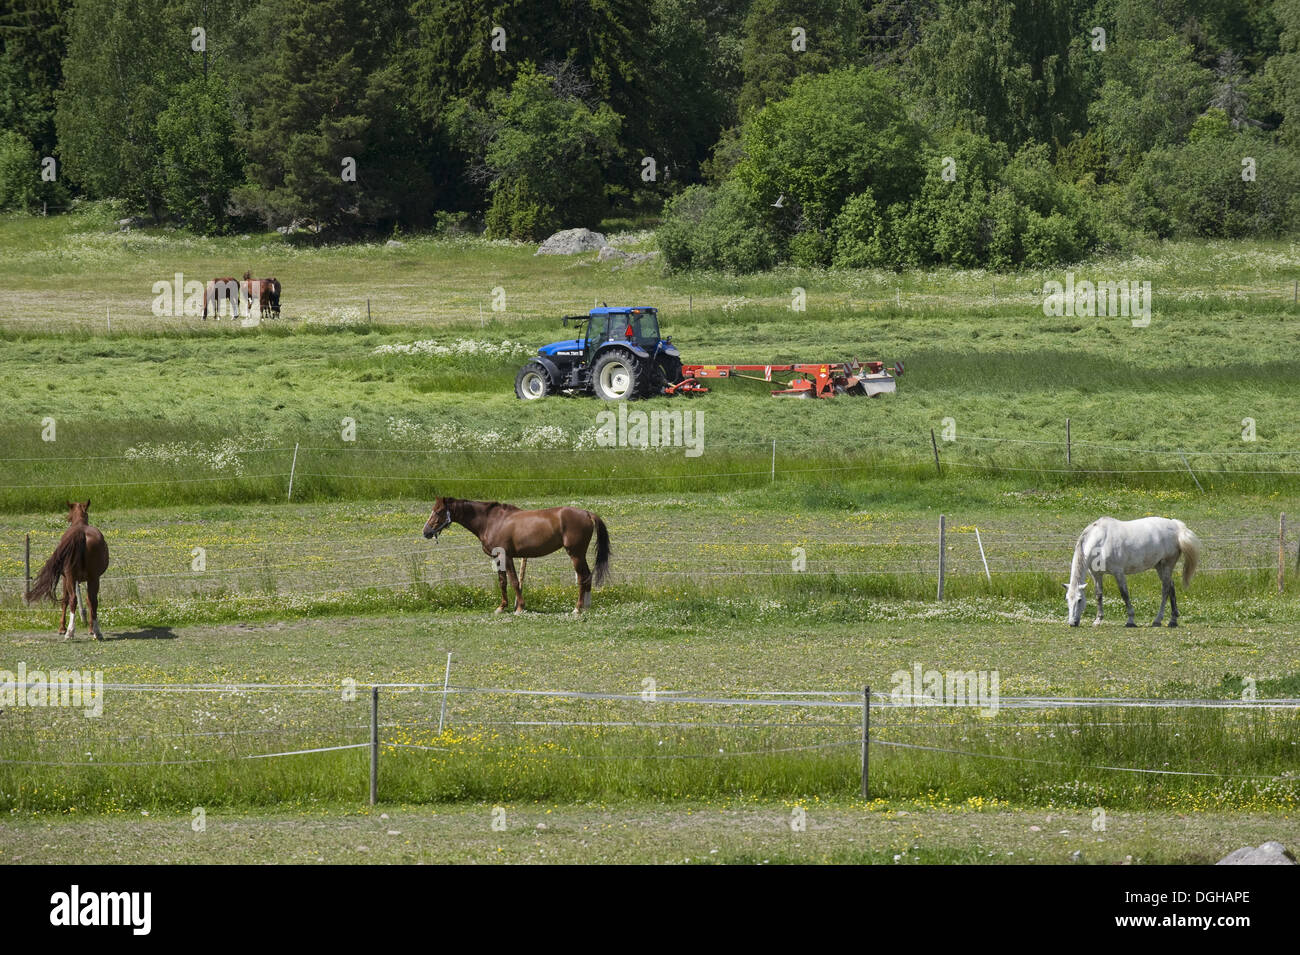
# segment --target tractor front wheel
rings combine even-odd
[[[538,362],[532,361],[521,368],[516,377],[515,388],[517,397],[524,400],[535,400],[543,398],[550,394],[553,389],[552,383],[545,367]]]
[[[608,401],[631,400],[639,396],[640,369],[632,356],[621,350],[606,353],[597,359],[592,369],[592,388],[598,398]]]

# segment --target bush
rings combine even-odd
[[[887,226],[871,193],[865,192],[850,199],[844,206],[835,220],[833,230],[835,236],[834,265],[839,268],[864,268],[888,266],[892,264],[887,251]]]
[[[782,249],[765,211],[748,191],[736,181],[729,181],[715,189],[693,185],[665,206],[664,221],[657,234],[658,245],[671,269],[709,269],[740,273],[759,271],[770,268],[782,258]]]
[[[0,211],[39,211],[44,202],[57,209],[63,207],[67,201],[67,191],[57,182],[48,182],[41,179],[41,162],[36,150],[26,138],[14,131],[0,132]]]
[[[1154,151],[1148,155],[1128,186],[1126,198],[1130,220],[1145,231],[1161,237],[1270,237],[1293,232],[1300,223],[1300,156],[1251,134],[1201,135],[1195,141]],[[1254,159],[1254,180],[1243,179],[1245,158]]]
[[[485,217],[486,231],[489,238],[507,238],[532,241],[544,238],[559,230],[561,221],[554,206],[545,203],[532,192],[524,180],[501,184],[493,191],[491,203]]]

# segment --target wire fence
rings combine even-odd
[[[739,519],[707,525],[689,535],[674,521],[650,524],[643,514],[622,534],[618,518],[606,513],[614,549],[615,582],[672,581],[701,586],[744,580],[794,585],[811,580],[967,581],[976,593],[1003,578],[1019,580],[1028,575],[1067,576],[1079,528],[978,525],[949,517],[928,527],[916,521],[825,520],[801,526],[788,520],[774,528]],[[104,605],[173,600],[273,600],[401,591],[423,594],[448,586],[495,590],[498,567],[469,534],[446,533],[436,546],[417,535],[423,516],[395,514],[344,538],[329,534],[259,539],[236,523],[226,526],[101,525],[110,543],[111,566],[100,582]],[[1296,554],[1277,515],[1238,515],[1195,525],[1203,546],[1200,574],[1214,577],[1232,573],[1259,591],[1274,589],[1295,573]],[[18,600],[58,536],[53,530],[47,535],[16,535],[9,547],[0,549],[0,599]],[[526,587],[572,587],[572,570],[562,557],[518,563]],[[400,519],[411,522],[409,537],[384,532]],[[139,539],[146,535],[168,536],[168,540]]]
[[[1283,747],[1300,741],[1300,699],[1072,697],[937,694],[854,690],[602,691],[469,686],[445,683],[174,684],[101,682],[95,686],[107,718],[91,719],[57,700],[71,692],[67,683],[48,678],[26,680],[3,674],[25,703],[10,699],[0,713],[8,730],[0,740],[0,766],[98,770],[181,767],[232,761],[274,760],[368,749],[373,804],[379,761],[403,751],[448,754],[474,762],[526,749],[530,759],[644,762],[747,759],[861,749],[863,793],[868,793],[871,749],[1056,767],[1071,779],[1083,772],[1259,781],[1287,785],[1300,784],[1300,771],[1248,772],[1235,767],[1129,765],[1062,752],[1056,757],[1041,754],[1056,732],[1102,729],[1149,733],[1155,729],[1174,739],[1186,728],[1173,713],[1211,710],[1276,721]],[[997,751],[976,749],[973,729],[1016,731]],[[250,738],[296,733],[296,745],[250,749]],[[629,738],[557,737],[568,730],[643,734]],[[1134,711],[1166,711],[1170,719],[1137,722],[1126,718]],[[1077,721],[1067,714],[1104,710],[1114,719]],[[151,732],[121,734],[123,724],[155,723]],[[1242,740],[1260,736],[1257,722],[1237,725]],[[998,720],[1001,712],[1036,715],[1034,720]],[[709,749],[701,749],[689,731],[706,732]],[[52,706],[31,702],[33,690],[43,690]],[[490,727],[491,748],[483,748],[482,727]],[[1006,751],[1033,743],[1033,753]],[[943,712],[953,715],[939,723],[930,718]],[[536,746],[539,732],[553,745]],[[647,750],[645,732],[658,744]],[[245,724],[208,728],[213,722]]]
[[[826,457],[825,444],[793,440],[709,441],[672,473],[611,476],[602,455],[620,463],[682,455],[681,428],[659,445],[656,434],[645,447],[604,447],[583,436],[541,440],[534,447],[405,447],[305,444],[220,448],[220,454],[204,455],[192,448],[131,449],[119,454],[58,454],[52,442],[50,455],[0,456],[0,474],[17,465],[40,472],[42,480],[0,482],[0,490],[43,488],[102,488],[223,482],[251,485],[266,481],[281,482],[288,498],[290,481],[307,478],[331,481],[363,481],[394,486],[411,484],[427,486],[470,477],[447,470],[446,464],[412,470],[395,470],[394,461],[448,461],[520,456],[550,460],[573,454],[600,463],[602,474],[567,474],[566,481],[642,482],[673,487],[683,482],[765,478],[771,481],[824,473],[881,471],[952,468],[993,472],[1093,475],[1235,475],[1300,476],[1300,449],[1257,447],[1248,448],[1188,449],[1092,441],[1073,437],[1065,420],[1059,438],[1033,438],[948,431],[875,431],[872,438],[878,446],[891,448],[889,456],[864,457],[860,462],[809,463],[809,454]],[[83,473],[66,473],[73,464],[110,463],[178,470],[179,474],[161,473],[147,480],[87,480]],[[554,474],[515,477],[489,476],[481,480],[516,487],[555,485]],[[982,449],[1019,448],[1021,456],[1010,461],[993,459]],[[748,457],[770,458],[769,465],[758,469],[744,464]],[[740,466],[718,469],[710,459],[736,460]],[[347,470],[366,458],[366,470]],[[1037,459],[1027,463],[1021,459],[1028,449]],[[254,460],[264,466],[257,471],[246,470]],[[64,469],[64,474],[49,474],[47,469]],[[1271,466],[1294,461],[1295,467]],[[212,470],[212,474],[192,474],[197,470]],[[1115,458],[1134,461],[1127,466]]]

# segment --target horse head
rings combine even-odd
[[[76,502],[70,501],[66,502],[68,509],[67,520],[69,524],[88,523],[88,513],[90,505],[90,500],[83,502]]]
[[[1078,626],[1086,603],[1086,584],[1082,582],[1077,584],[1065,583],[1068,613],[1067,620],[1070,626]]]
[[[423,530],[423,536],[427,539],[433,539],[436,543],[440,533],[448,527],[453,521],[451,510],[451,504],[455,499],[451,498],[437,497],[432,512]]]

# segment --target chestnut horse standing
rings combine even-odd
[[[25,595],[28,603],[46,596],[53,601],[60,578],[63,582],[62,611],[59,633],[69,639],[74,637],[77,605],[77,584],[84,581],[86,585],[89,609],[88,623],[92,633],[98,639],[104,639],[97,619],[99,580],[109,565],[108,547],[102,533],[88,523],[89,499],[85,502],[67,502],[69,526]]]
[[[227,277],[210,280],[206,283],[204,297],[203,320],[207,320],[209,303],[213,304],[214,320],[220,321],[221,300],[224,299],[228,304],[234,318],[239,318],[239,308],[240,288],[239,281],[232,277]]]
[[[253,301],[257,300],[259,318],[264,317],[268,307],[273,318],[280,318],[280,301],[281,285],[278,280],[274,278],[252,279],[250,271],[246,271],[243,276],[244,282],[244,290],[247,302],[248,312],[251,319],[253,308]]]
[[[501,601],[495,612],[504,612],[508,601],[507,578],[515,593],[515,614],[524,610],[521,581],[515,570],[514,558],[523,558],[525,569],[528,558],[547,555],[563,547],[571,559],[579,587],[578,603],[572,613],[577,614],[590,605],[592,587],[601,585],[608,575],[610,548],[608,531],[600,517],[589,511],[567,506],[536,510],[522,510],[510,504],[464,500],[439,496],[422,532],[425,538],[437,541],[439,533],[453,523],[459,523],[478,537],[485,553],[492,557],[498,571]],[[594,532],[597,541],[595,573],[588,564],[585,555]]]

